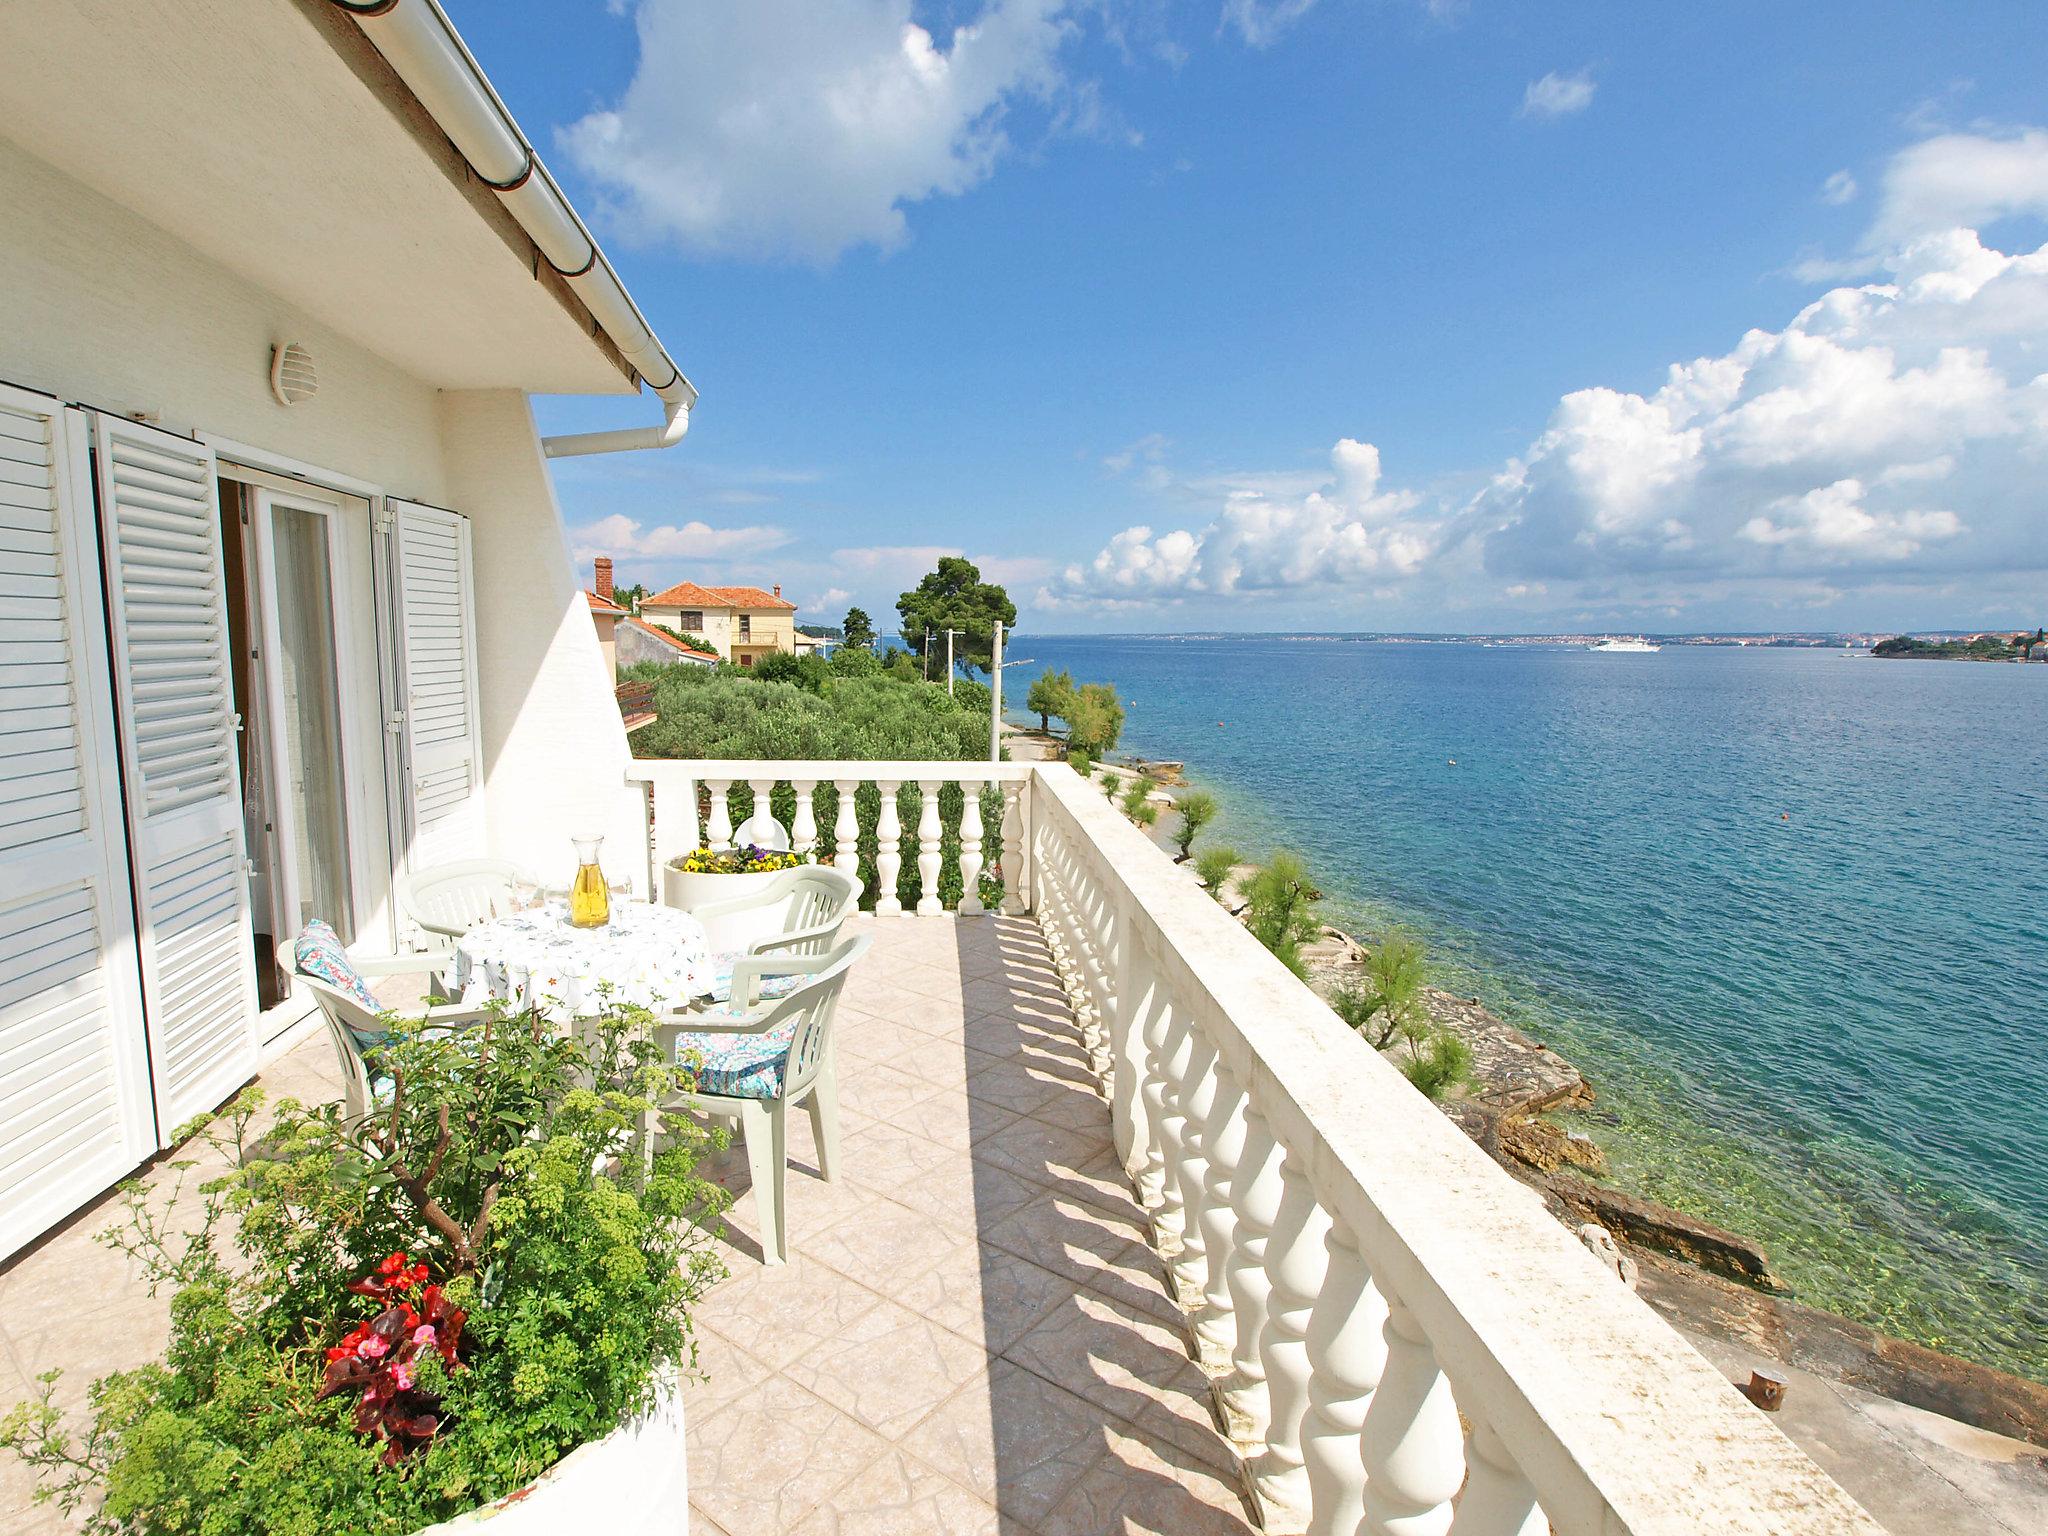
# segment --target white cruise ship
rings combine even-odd
[[[1647,653],[1660,651],[1660,646],[1642,637],[1616,637],[1610,636],[1604,638],[1590,648],[1597,652]]]

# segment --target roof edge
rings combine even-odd
[[[546,270],[591,320],[593,341],[605,342],[632,382],[647,385],[665,404],[663,427],[558,440],[561,452],[585,452],[632,446],[667,446],[680,439],[699,394],[683,375],[437,0],[300,0],[303,6],[347,19],[348,28],[367,40],[426,116],[454,148],[467,171],[529,238],[536,279]]]

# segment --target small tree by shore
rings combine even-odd
[[[1192,857],[1192,846],[1196,837],[1216,816],[1218,808],[1214,798],[1204,791],[1194,790],[1181,795],[1174,805],[1180,819],[1174,835],[1174,841],[1178,851],[1177,862],[1186,862]]]
[[[1201,882],[1219,903],[1225,902],[1231,873],[1239,861],[1237,849],[1217,845],[1207,849],[1194,860],[1195,871]]]
[[[1414,936],[1397,931],[1387,934],[1370,954],[1363,983],[1340,987],[1331,998],[1331,1006],[1348,1025],[1365,1035],[1376,1050],[1384,1050],[1398,1037],[1418,1045],[1429,1031],[1429,1018],[1422,996],[1425,979],[1423,945]]]
[[[1053,717],[1067,719],[1076,699],[1076,692],[1071,674],[1064,670],[1047,670],[1031,683],[1026,700],[1026,709],[1040,716],[1042,732],[1050,733],[1050,722]]]
[[[1433,1101],[1440,1100],[1469,1078],[1472,1064],[1472,1053],[1465,1041],[1447,1029],[1432,1030],[1425,1041],[1411,1045],[1408,1057],[1402,1064],[1402,1071],[1411,1084]]]
[[[1131,779],[1122,794],[1121,805],[1124,814],[1140,826],[1149,827],[1156,823],[1158,815],[1157,807],[1149,800],[1152,786],[1143,776]]]
[[[1067,714],[1069,743],[1099,759],[1114,749],[1120,737],[1124,719],[1123,707],[1113,684],[1088,683],[1079,685]]]
[[[1322,927],[1312,907],[1322,895],[1309,881],[1305,864],[1297,855],[1283,851],[1275,854],[1244,887],[1248,905],[1247,925],[1254,936],[1293,973],[1306,980],[1307,966],[1301,954],[1301,947],[1314,939]]]

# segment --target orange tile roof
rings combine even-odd
[[[713,608],[730,608],[746,610],[779,610],[796,611],[796,605],[759,588],[749,586],[707,587],[691,582],[683,582],[642,600],[642,607]]]
[[[584,588],[584,593],[593,614],[619,617],[627,616],[625,609],[601,597],[593,591]]]
[[[719,659],[715,652],[703,650],[685,643],[669,632],[636,617],[626,616],[624,622],[634,626],[678,651],[687,655],[703,657],[715,661]]]

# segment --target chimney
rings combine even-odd
[[[782,594],[782,590],[781,585],[777,584],[772,587],[772,594],[775,598],[780,599]]]
[[[613,561],[608,557],[596,557],[594,562],[595,590],[597,596],[608,602],[613,601]]]

